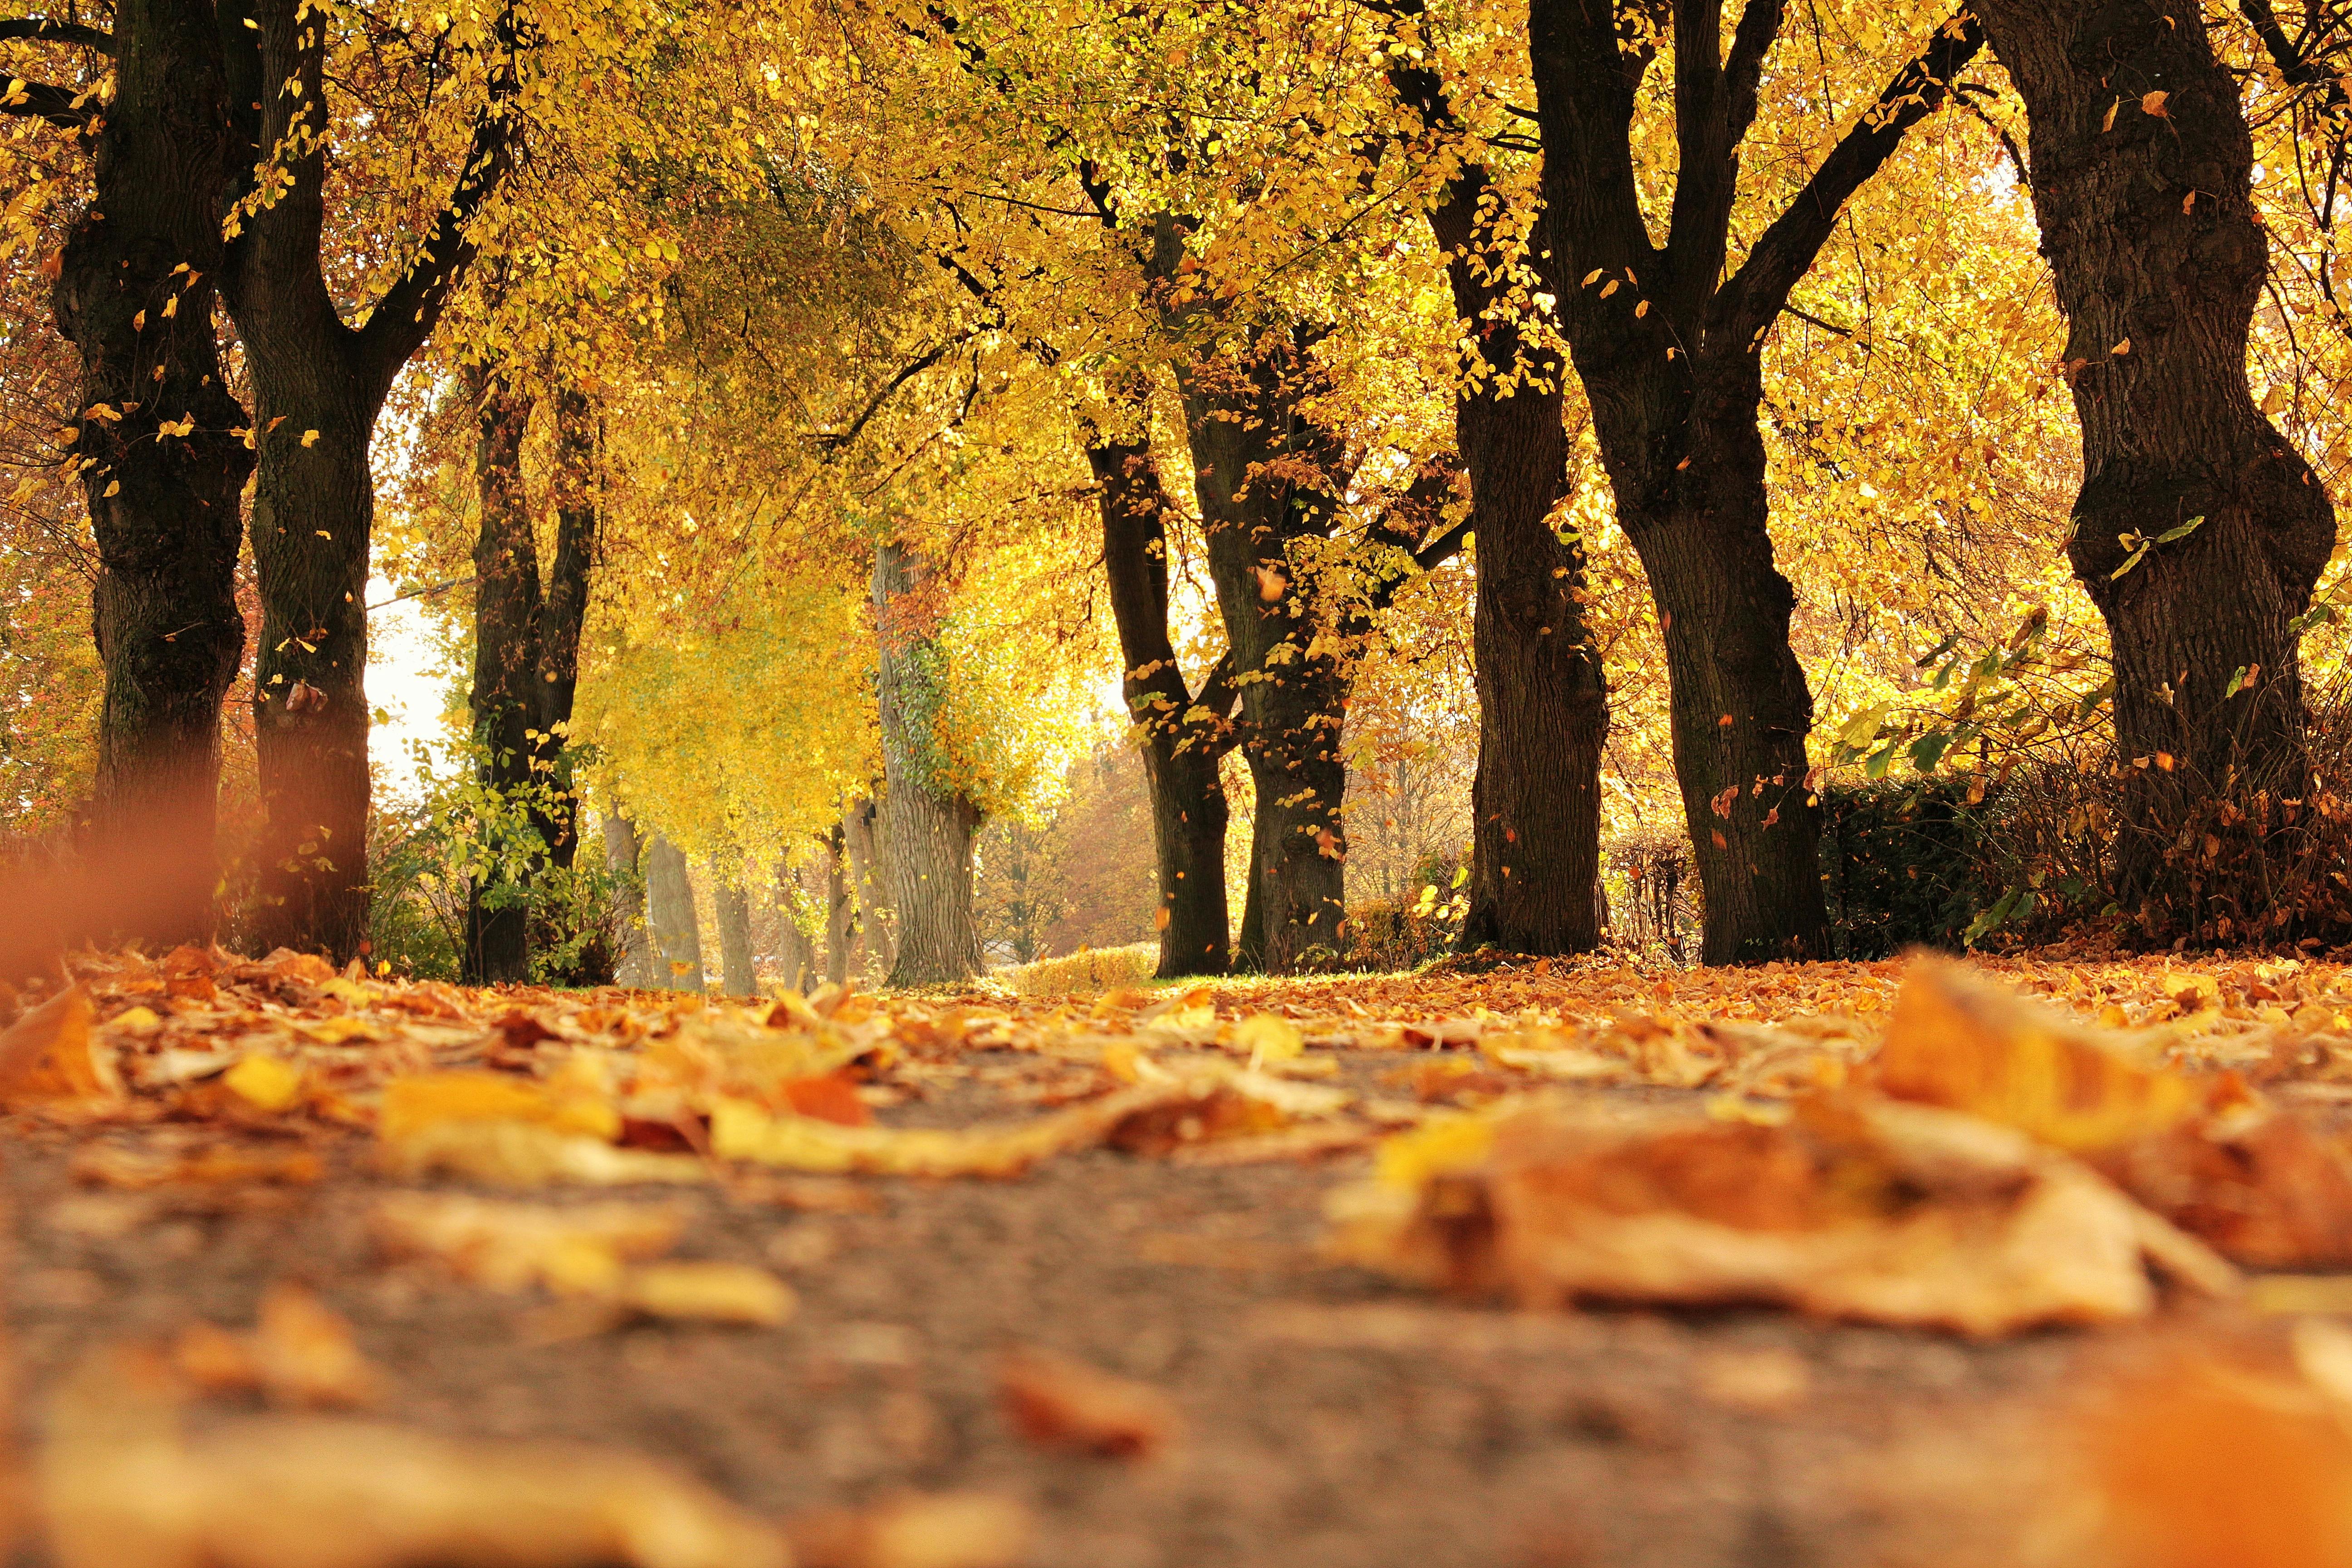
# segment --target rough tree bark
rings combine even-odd
[[[714,885],[713,895],[721,956],[721,994],[730,997],[751,997],[758,994],[753,955],[750,900],[744,889],[736,882],[722,879]]]
[[[0,20],[0,39],[32,40],[111,58],[115,78],[110,100],[35,81],[19,81],[0,110],[42,119],[89,142],[95,185],[58,256],[52,305],[60,332],[79,350],[80,379],[74,445],[100,560],[92,626],[105,680],[89,830],[105,843],[133,834],[163,846],[135,933],[161,942],[206,939],[212,929],[221,707],[242,655],[245,625],[233,594],[242,489],[254,459],[242,437],[245,412],[223,386],[213,318],[222,247],[219,219],[234,153],[226,129],[228,85],[210,7],[183,0],[125,0],[114,7],[113,30],[36,19]]]
[[[695,895],[686,858],[679,847],[657,832],[646,843],[642,858],[647,901],[651,986],[701,994],[707,987]]]
[[[1487,168],[1465,156],[1427,213],[1470,349],[1455,408],[1456,440],[1472,493],[1478,594],[1474,613],[1475,679],[1480,704],[1480,749],[1473,792],[1473,847],[1467,911],[1458,946],[1547,954],[1588,952],[1599,943],[1600,768],[1610,721],[1604,672],[1585,620],[1586,561],[1580,542],[1561,540],[1549,520],[1566,490],[1568,446],[1563,413],[1566,364],[1526,330],[1534,257],[1552,248],[1549,225],[1539,216],[1524,245],[1494,229],[1505,208]],[[1440,73],[1399,63],[1389,73],[1393,90],[1419,115],[1431,154],[1459,153],[1460,127]]]
[[[646,921],[645,886],[641,873],[642,844],[633,823],[617,809],[606,808],[602,826],[608,867],[619,886],[617,897],[621,953],[614,978],[616,985],[634,988],[656,988],[667,983],[656,978],[651,939]]]
[[[1141,749],[1152,810],[1160,897],[1158,978],[1225,973],[1230,932],[1223,866],[1228,809],[1218,763],[1234,740],[1227,720],[1235,700],[1228,660],[1208,672],[1196,694],[1184,679],[1168,628],[1168,541],[1164,519],[1173,510],[1146,435],[1129,438],[1088,430],[1087,458],[1097,482],[1104,540],[1103,557],[1124,666],[1123,693]],[[1137,398],[1127,411],[1139,420],[1144,416]]]
[[[851,973],[861,979],[870,973],[887,973],[895,961],[897,920],[888,901],[892,881],[889,860],[880,825],[880,807],[870,798],[856,803],[843,819],[851,897],[855,900]]]
[[[2259,848],[2272,798],[2300,795],[2307,773],[2299,637],[2289,623],[2305,609],[2336,539],[2335,510],[2303,457],[2258,408],[2246,382],[2249,327],[2267,270],[2266,237],[2251,199],[2252,146],[2235,77],[2216,58],[2197,12],[2073,0],[1985,0],[1976,7],[2028,110],[2032,194],[2069,333],[2063,362],[2083,430],[2084,479],[2068,549],[2071,566],[2107,623],[2114,654],[2116,736],[2124,757],[2173,760],[2128,771],[2116,856],[2120,899],[2153,930],[2228,917],[2240,935],[2293,917],[2273,904]],[[2275,55],[2286,42],[2264,5],[2247,7]],[[2200,517],[2203,522],[2178,542],[2158,543],[2118,576],[2141,544]]]
[[[1544,142],[1542,185],[1551,241],[1544,267],[1587,398],[1622,524],[1651,578],[1666,649],[1676,773],[1705,891],[1704,961],[1716,963],[1823,956],[1829,946],[1817,862],[1818,814],[1806,783],[1811,694],[1787,637],[1795,595],[1775,563],[1767,526],[1766,455],[1759,426],[1762,342],[1854,191],[1890,157],[1907,128],[1945,102],[1952,80],[1981,47],[1981,32],[1965,11],[1947,23],[1829,153],[1790,205],[1762,231],[1737,268],[1727,268],[1741,143],[1757,110],[1759,80],[1786,10],[1785,0],[1748,0],[1726,58],[1721,0],[1672,0],[1678,165],[1664,246],[1654,244],[1637,191],[1633,141],[1637,91],[1652,56],[1632,47],[1634,5],[1530,0],[1530,50]]]
[[[249,527],[265,617],[257,656],[255,716],[264,824],[257,851],[261,888],[254,921],[259,942],[349,957],[364,936],[368,901],[366,840],[368,812],[365,592],[373,500],[368,453],[376,418],[397,373],[427,339],[457,280],[474,257],[467,225],[512,163],[515,43],[502,24],[495,44],[502,53],[449,201],[397,282],[347,325],[321,269],[328,149],[332,140],[323,68],[331,15],[299,0],[221,0],[216,7],[230,82],[229,116],[239,158],[256,165],[283,147],[283,183],[266,202],[245,191],[225,259],[223,291],[243,342],[254,395],[259,471]]]
[[[982,958],[974,911],[972,847],[982,814],[950,776],[933,729],[941,692],[937,636],[944,613],[944,585],[922,556],[893,542],[877,547],[871,588],[878,637],[877,692],[886,772],[879,833],[890,864],[898,941],[887,984],[901,987],[952,984],[982,973]]]

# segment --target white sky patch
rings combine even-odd
[[[367,592],[371,609],[368,619],[369,661],[365,690],[371,712],[381,716],[370,733],[370,759],[384,769],[390,791],[406,800],[416,795],[414,744],[440,739],[446,690],[434,671],[437,658],[418,599],[389,603],[396,590],[387,580],[372,576]]]

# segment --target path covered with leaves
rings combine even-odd
[[[1223,1564],[2344,1563],[2352,1544],[2351,1163],[2337,1131],[2352,1092],[2352,970],[2318,961],[2024,959],[1658,973],[1599,960],[1468,975],[1234,983],[1070,998],[820,995],[739,1006],[649,993],[471,992],[189,950],[74,960],[64,981],[0,998],[19,1562],[79,1568],[775,1567],[1107,1568]]]

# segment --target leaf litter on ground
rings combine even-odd
[[[2242,1267],[2306,1271],[2256,1280],[2256,1302],[2352,1307],[2352,1180],[2336,1119],[2352,1097],[2352,974],[2301,959],[2124,961],[2093,953],[1683,972],[1603,957],[1481,975],[1250,980],[1079,997],[863,995],[836,987],[742,1004],[614,989],[579,994],[388,982],[283,951],[258,961],[184,947],[163,956],[83,953],[55,984],[0,996],[0,1110],[72,1141],[78,1226],[134,1226],[186,1200],[374,1181],[374,1233],[385,1254],[517,1300],[519,1338],[600,1331],[632,1315],[772,1328],[793,1310],[789,1286],[749,1264],[673,1255],[709,1201],[851,1213],[882,1203],[877,1178],[1002,1181],[1090,1150],[1184,1165],[1372,1158],[1334,1188],[1333,1253],[1432,1289],[1510,1296],[1524,1305],[1750,1303],[1977,1335],[2148,1316],[2167,1297],[2227,1297]],[[77,1568],[139,1541],[149,1560],[247,1568],[366,1568],[430,1549],[455,1562],[693,1563],[705,1544],[874,1568],[1015,1561],[1032,1525],[1010,1499],[907,1497],[772,1526],[630,1455],[567,1458],[344,1418],[279,1413],[183,1429],[177,1407],[112,1425],[67,1403],[40,1460],[57,1560]],[[370,1405],[384,1380],[314,1296],[281,1284],[250,1331],[196,1322],[151,1356],[175,1400],[256,1398],[288,1410]],[[1111,1455],[1160,1452],[1181,1426],[1159,1391],[1038,1351],[1009,1352],[997,1373],[1010,1419],[1037,1440]],[[1802,1402],[1802,1367],[1749,1359],[1708,1373],[1725,1404],[1762,1409]],[[108,1500],[94,1479],[109,1450],[155,1484],[137,1507]],[[382,1512],[383,1540],[330,1546],[330,1514],[358,1505]],[[272,1529],[226,1545],[239,1498],[286,1496]],[[582,1199],[580,1189],[635,1188],[645,1196]],[[604,1484],[556,1486],[559,1468]],[[498,1531],[530,1518],[529,1544]]]

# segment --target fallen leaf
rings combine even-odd
[[[1027,1559],[1034,1529],[1026,1508],[1012,1499],[980,1493],[904,1495],[865,1510],[824,1510],[798,1516],[786,1524],[797,1568],[1013,1568]]]
[[[437,1258],[463,1278],[493,1289],[512,1292],[540,1287],[565,1295],[609,1295],[617,1291],[627,1262],[661,1256],[674,1245],[685,1226],[686,1213],[673,1205],[606,1203],[551,1205],[439,1194],[389,1194],[376,1205],[372,1223],[378,1243],[395,1255],[421,1255]]]
[[[1010,1422],[1025,1438],[1042,1447],[1072,1448],[1107,1458],[1138,1460],[1154,1458],[1167,1448],[1181,1430],[1181,1420],[1171,1400],[1159,1389],[1051,1352],[1032,1349],[1013,1352],[1001,1358],[997,1371],[997,1394]]]
[[[621,1279],[614,1300],[629,1310],[655,1318],[719,1321],[762,1327],[777,1327],[789,1320],[797,1309],[797,1298],[789,1286],[764,1270],[745,1265],[719,1262],[669,1262],[646,1265],[629,1271]]]
[[[75,985],[28,1012],[0,1036],[0,1108],[14,1109],[34,1104],[110,1101],[121,1099],[124,1091],[110,1052],[99,1045],[92,1031],[94,1009],[83,988]]]
[[[1827,1317],[1941,1328],[1982,1337],[2049,1323],[2105,1321],[2144,1316],[2156,1302],[2148,1266],[2210,1294],[2234,1289],[2234,1271],[2198,1243],[2131,1202],[2090,1171],[2011,1130],[1950,1111],[1858,1098],[1804,1101],[1788,1125],[1769,1126],[1661,1110],[1627,1117],[1549,1099],[1511,1108],[1492,1120],[1490,1150],[1473,1160],[1476,1141],[1456,1134],[1443,1158],[1421,1152],[1382,1166],[1391,1176],[1334,1195],[1335,1250],[1342,1259],[1470,1292],[1507,1290],[1525,1306],[1551,1307],[1586,1299],[1690,1304],[1769,1302]]]
[[[302,1096],[303,1078],[299,1069],[274,1057],[253,1055],[243,1058],[222,1077],[226,1087],[256,1108],[267,1111],[284,1111],[299,1103]]]
[[[693,1481],[633,1454],[583,1446],[463,1441],[388,1425],[320,1416],[257,1416],[184,1436],[171,1407],[114,1357],[78,1373],[55,1403],[37,1479],[55,1568],[420,1568],[424,1563],[504,1568],[790,1568],[791,1556],[778,1532]]]

